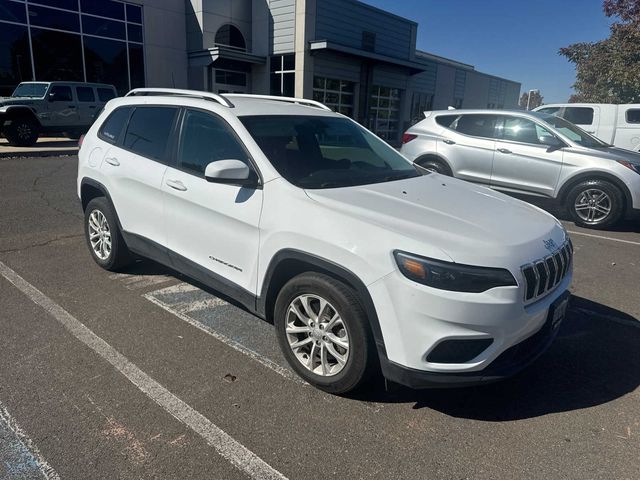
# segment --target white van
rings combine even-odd
[[[636,151],[640,151],[640,104],[624,104],[620,105],[612,104],[573,103],[569,104],[549,104],[536,108],[535,111],[556,115],[576,125],[605,142],[620,148]]]

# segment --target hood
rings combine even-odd
[[[640,153],[629,150],[618,148],[617,147],[595,148],[580,147],[573,149],[581,154],[600,159],[617,161],[622,160],[635,164],[640,165]]]
[[[524,263],[548,255],[542,240],[552,239],[559,247],[565,240],[565,230],[554,217],[536,207],[490,189],[452,178],[433,173],[405,180],[346,188],[307,190],[307,195],[312,199],[328,207],[377,225],[387,230],[440,249],[457,263],[480,264],[479,260],[488,265],[499,265],[507,257],[516,255]]]
[[[36,101],[42,101],[43,97],[0,97],[0,105],[5,105],[21,104],[19,105],[26,104],[30,104]]]

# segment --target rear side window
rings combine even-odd
[[[437,124],[447,128],[451,128],[452,123],[458,118],[458,115],[440,115],[435,118]]]
[[[640,124],[640,109],[630,109],[626,111],[626,122],[632,124]]]
[[[593,123],[594,113],[593,108],[587,107],[566,107],[561,117],[572,123],[579,125],[589,125]]]
[[[71,102],[72,100],[72,92],[70,86],[52,86],[49,95],[51,95],[54,102],[62,101]]]
[[[95,102],[95,97],[94,93],[93,88],[89,87],[76,87],[76,94],[78,98],[78,101],[83,102]]]
[[[177,111],[174,107],[150,107],[137,107],[134,111],[129,121],[123,144],[123,147],[137,154],[156,160],[164,160],[166,149]]]
[[[209,163],[226,159],[233,159],[240,160],[248,164],[247,154],[235,135],[222,119],[204,112],[193,110],[188,110],[185,115],[178,156],[180,167],[196,174],[203,175],[206,167]]]
[[[467,135],[479,137],[491,138],[495,138],[495,128],[497,117],[496,115],[489,115],[473,114],[471,115],[464,115],[459,118],[455,129],[459,132]]]
[[[99,131],[99,135],[102,139],[111,143],[116,143],[130,114],[132,107],[121,107],[112,112],[103,124]]]
[[[99,100],[103,102],[106,102],[114,98],[115,98],[115,94],[113,90],[108,88],[97,88],[98,96]]]

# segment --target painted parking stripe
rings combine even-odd
[[[30,438],[22,429],[0,401],[0,477],[7,479],[31,480],[33,479],[60,480],[60,476],[56,472],[43,457]]]
[[[567,232],[573,235],[585,236],[586,237],[597,238],[612,241],[629,244],[640,246],[640,242],[633,241],[604,236],[579,232],[575,231],[567,230]]]
[[[256,479],[274,479],[287,480],[284,475],[269,465],[258,456],[233,438],[224,431],[157,382],[73,316],[6,265],[0,261],[0,274],[31,300],[42,308],[60,323],[76,338],[113,366],[140,390],[167,412],[198,434],[224,458],[250,477]]]
[[[185,283],[175,285],[147,293],[143,296],[153,303],[193,326],[231,347],[237,350],[289,380],[302,384],[307,384],[289,368],[278,347],[273,326],[242,310],[196,287]]]

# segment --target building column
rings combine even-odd
[[[315,39],[316,11],[316,0],[296,0],[295,11],[295,96],[299,98],[312,98],[313,90],[313,58],[311,55],[308,42]]]

